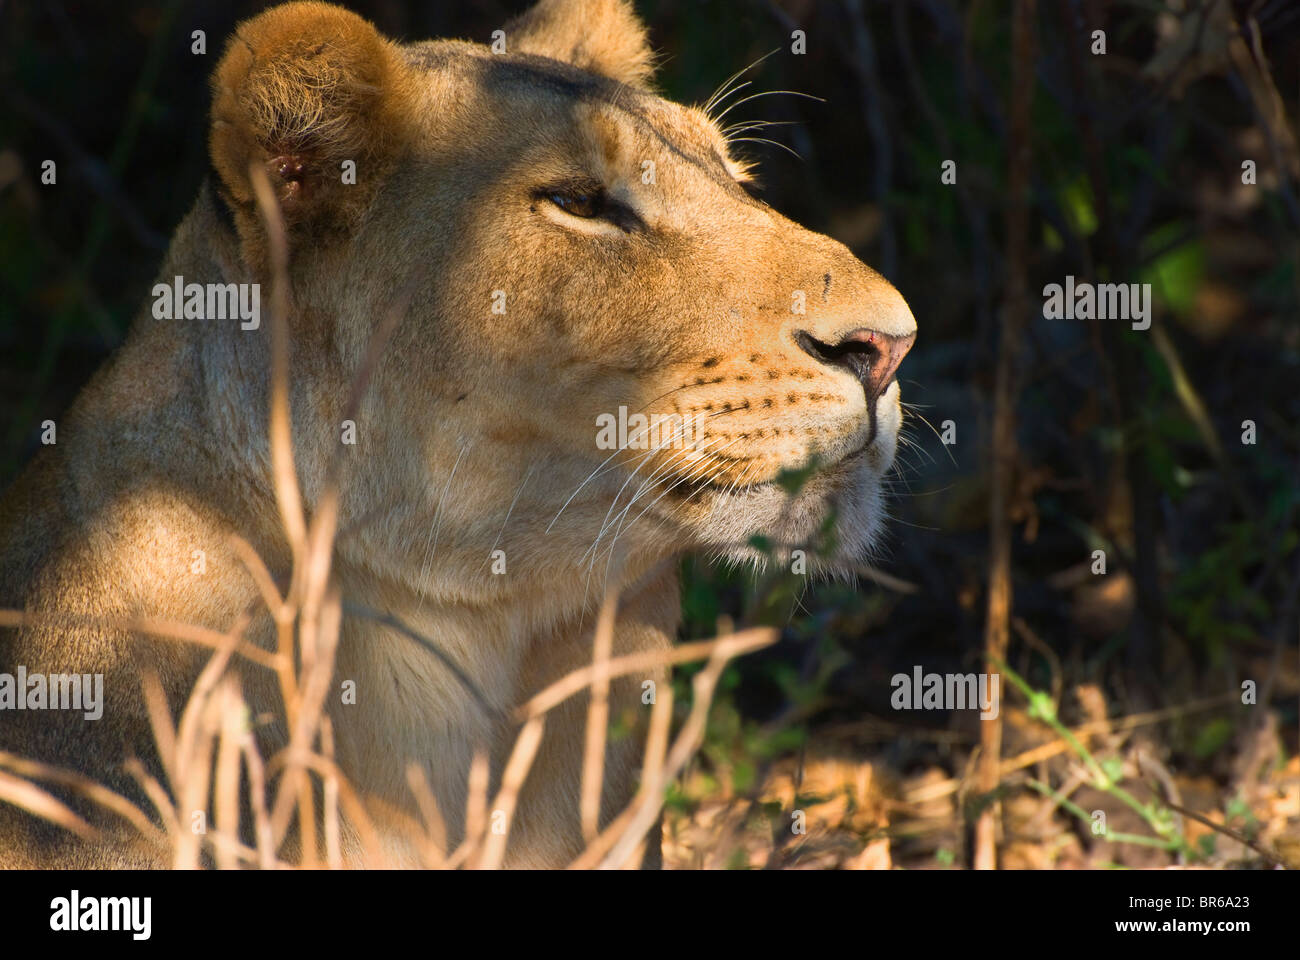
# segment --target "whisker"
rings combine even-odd
[[[616,530],[614,540],[611,544],[610,550],[612,551],[614,543],[616,543],[622,527],[622,520],[630,510],[646,487],[646,482],[642,485],[616,519],[619,524],[619,530]],[[733,439],[718,450],[707,453],[707,457],[717,460],[720,452],[739,442],[740,438],[738,437]],[[608,522],[609,514],[607,512],[606,521],[597,537],[596,541],[591,549],[594,550],[604,534],[609,528],[610,523]],[[618,497],[623,492],[621,488],[615,499],[614,504],[611,504],[610,512],[612,512]],[[688,449],[680,452],[682,456],[693,451]],[[664,466],[671,465],[672,458],[670,456],[668,464],[661,465],[661,470]],[[593,565],[596,558],[593,553]],[[583,559],[588,555],[584,552]],[[725,462],[722,466],[726,466]]]
[[[745,81],[728,90],[720,90],[716,99],[712,99],[701,108],[706,115],[716,106],[720,105],[723,100],[745,88],[752,85],[753,81]],[[733,75],[733,80],[738,78],[739,75]]]
[[[579,558],[579,562],[586,559],[587,555],[596,549],[600,541],[611,526],[610,515],[613,511],[623,490],[644,464],[649,457],[656,453],[661,452],[660,448],[648,452],[642,457],[637,469],[632,475],[628,477],[623,486],[616,493],[604,520],[591,547]],[[671,463],[674,457],[684,456],[694,448],[688,448],[675,453],[667,459],[667,463]],[[663,468],[663,464],[653,472],[657,473]],[[642,488],[638,488],[637,494],[634,494],[633,501]],[[642,486],[644,487],[644,480]]]
[[[948,447],[949,445],[943,442],[942,436],[928,419],[922,414],[918,412],[917,405],[904,403],[903,407],[905,415],[918,419],[925,424],[940,442],[943,447],[953,466],[957,466],[956,461]]]
[[[824,103],[826,99],[798,91],[786,90],[775,90],[755,93],[736,101],[714,119],[715,123],[721,120],[730,111],[743,104],[765,96],[778,95],[787,95],[796,96]]]
[[[762,143],[768,144],[779,148],[785,151],[801,161],[805,161],[803,157],[790,147],[777,141],[766,138],[759,138],[741,137],[730,140],[729,143],[735,144],[747,142]]]
[[[545,532],[549,533],[560,516],[571,502],[586,485],[600,474],[603,468],[620,453],[625,452],[631,444],[638,440],[652,428],[648,422],[646,427],[639,431],[633,436],[629,437],[624,445],[619,447],[597,466],[587,478],[581,482],[565,502],[547,527]]]
[[[747,120],[726,126],[721,131],[729,142],[734,134],[746,132],[750,130],[779,126],[794,125],[799,125],[799,121]]]
[[[776,47],[756,59],[746,66],[734,73],[724,81],[701,109],[706,115],[724,99],[740,88],[729,89],[733,83],[746,73],[778,52],[782,48]]]
[[[435,555],[442,519],[443,508],[447,494],[462,458],[472,444],[466,444],[459,452],[456,460],[445,484],[434,514],[431,536],[431,545],[422,564],[420,576],[420,584],[424,585],[429,567]]]
[[[515,506],[534,469],[534,465],[530,465],[524,477],[511,502],[497,536],[492,546],[489,551],[484,566],[491,562],[491,558],[499,543]]]
[[[682,484],[691,481],[704,479],[704,474],[712,472],[712,476],[717,476],[731,465],[727,462],[718,460],[717,454],[727,447],[723,447],[718,451],[708,455],[712,460],[717,462],[707,462],[693,468],[665,489],[638,514],[629,525],[629,529],[666,496]],[[699,471],[700,475],[696,477],[691,476],[692,471]],[[692,497],[700,491],[698,490],[690,495]],[[629,502],[628,509],[634,504]],[[691,498],[687,497],[683,504]],[[737,442],[737,437],[732,443]]]

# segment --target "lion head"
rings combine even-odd
[[[751,194],[749,169],[705,110],[668,101],[653,91],[647,35],[624,0],[544,0],[486,45],[455,41],[395,44],[354,14],[326,4],[295,2],[242,24],[214,77],[211,153],[220,200],[238,231],[230,271],[265,278],[272,258],[251,167],[267,171],[286,224],[292,285],[296,399],[295,442],[309,500],[338,448],[340,403],[375,331],[400,298],[403,310],[355,425],[339,555],[428,593],[471,598],[564,581],[576,571],[639,570],[689,548],[749,556],[751,537],[819,549],[828,560],[860,558],[877,538],[884,515],[882,481],[893,460],[902,415],[896,370],[915,338],[915,322],[901,294],[841,244],[797,225]],[[494,555],[525,577],[491,577]]]

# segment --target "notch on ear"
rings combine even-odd
[[[506,42],[509,50],[552,58],[633,86],[647,88],[652,77],[654,59],[645,27],[638,18],[630,0],[539,0],[537,4],[505,26]]]
[[[405,70],[395,48],[369,22],[346,10],[326,3],[299,2],[276,7],[238,25],[212,78],[210,156],[224,195],[231,207],[249,260],[256,260],[263,229],[250,176],[250,164],[262,165],[280,202],[292,242],[308,232],[318,233],[349,229],[364,210],[402,138],[401,90]],[[350,177],[346,161],[355,163]]]

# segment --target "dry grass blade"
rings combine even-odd
[[[333,777],[338,784],[340,805],[344,816],[357,835],[361,854],[361,865],[367,868],[376,868],[385,866],[384,845],[369,813],[352,786],[333,761],[329,758],[310,752],[294,755],[285,750],[276,755],[268,765],[268,772],[281,767],[314,772],[324,780]],[[302,867],[313,868],[317,865],[314,853],[310,857],[304,849]]]
[[[776,641],[777,635],[772,628],[756,627],[712,640],[681,644],[666,650],[641,652],[611,659],[608,665],[608,675],[610,679],[663,666],[668,666],[700,660],[711,656],[718,651],[728,659],[763,648]],[[573,671],[537,694],[516,710],[514,716],[517,721],[524,722],[548,711],[588,686],[595,675],[595,667],[587,666]]]
[[[176,785],[178,819],[181,827],[175,836],[174,869],[196,869],[200,868],[201,840],[207,833],[208,804],[212,774],[212,763],[221,724],[221,704],[217,698],[202,694],[196,689],[186,709],[181,725],[183,730],[190,716],[198,719],[187,736],[183,732],[178,738],[178,752],[177,769],[181,780]]]
[[[296,600],[303,595],[307,536],[302,499],[294,462],[289,394],[289,290],[287,234],[282,214],[266,172],[256,162],[249,165],[250,179],[266,233],[271,273],[271,367],[269,409],[269,439],[274,493],[293,556],[293,572],[288,593],[289,601],[278,612],[278,672],[282,696],[292,734],[294,754],[301,750],[300,697],[296,677],[291,665],[294,646],[291,612],[296,612]],[[293,806],[298,807],[304,865],[315,863],[315,826],[309,780],[300,769],[292,768],[282,778],[271,816],[272,836],[277,845],[286,835]]]
[[[478,867],[482,869],[498,869],[503,864],[510,829],[517,803],[519,792],[535,759],[544,731],[545,717],[537,717],[525,724],[519,734],[502,776],[502,784],[494,803],[492,816],[502,815],[503,820],[498,831],[496,823],[486,834]]]
[[[487,798],[490,774],[490,765],[488,753],[480,748],[474,755],[469,772],[465,824],[465,835],[461,845],[448,858],[448,866],[453,869],[464,863],[473,862],[478,845],[487,828]]]
[[[249,176],[266,232],[271,268],[271,318],[270,446],[275,495],[295,560],[295,571],[300,567],[305,544],[306,526],[293,455],[288,383],[289,371],[289,292],[287,236],[283,216],[266,172],[258,163],[249,165]]]
[[[663,783],[663,767],[668,748],[674,697],[673,687],[666,683],[658,694],[652,711],[646,746],[641,783],[653,785]]]
[[[237,841],[240,834],[239,786],[240,782],[240,754],[245,714],[243,701],[236,684],[232,678],[227,677],[220,687],[215,698],[219,706],[220,725],[217,752],[214,797],[216,837]],[[215,852],[218,868],[233,869],[238,865],[235,851],[226,843],[218,842]]]
[[[1200,813],[1191,810],[1166,798],[1157,798],[1159,802],[1170,809],[1199,823],[1231,839],[1256,852],[1263,858],[1276,866],[1286,868],[1288,865],[1286,861],[1256,841],[1225,825],[1214,821]]]
[[[717,683],[731,655],[726,647],[719,643],[705,668],[693,680],[694,702],[690,713],[669,754],[655,783],[643,783],[638,795],[639,802],[635,813],[608,855],[600,865],[602,869],[618,869],[627,865],[658,816],[664,800],[663,786],[678,775],[702,742],[708,715]],[[776,631],[771,631],[773,641]]]
[[[252,808],[254,832],[259,868],[270,869],[277,865],[274,849],[273,833],[265,803],[266,787],[263,765],[251,732],[246,732],[242,738],[241,749],[248,778],[250,804]]]
[[[171,846],[174,851],[179,842],[180,826],[177,819],[176,809],[163,786],[148,772],[138,758],[132,757],[125,762],[124,768],[137,782],[155,808],[162,821]]]
[[[277,624],[282,623],[287,618],[292,619],[293,611],[281,595],[269,570],[260,556],[244,538],[232,534],[229,539],[232,548],[248,570],[259,590],[267,607]]]
[[[864,563],[858,565],[858,572],[882,587],[897,593],[907,595],[920,593],[921,589],[919,585],[895,576],[872,565]]]
[[[148,617],[132,618],[95,617],[75,614],[34,612],[9,608],[0,608],[0,627],[45,626],[61,626],[145,634],[155,638],[195,644],[215,650],[224,649],[230,633],[182,622]],[[236,653],[248,660],[270,669],[276,669],[277,663],[271,654],[251,644],[245,643],[236,648]]]
[[[179,774],[175,766],[177,754],[175,727],[163,686],[156,672],[152,670],[143,670],[141,676],[142,694],[148,715],[156,749],[166,777],[169,783],[175,784],[179,782]]]
[[[425,834],[422,850],[422,857],[426,865],[432,868],[441,868],[445,866],[447,845],[446,826],[423,768],[417,764],[412,763],[407,766],[407,780],[424,822]]]
[[[609,663],[612,651],[614,629],[617,612],[617,593],[610,589],[605,596],[594,633],[594,647],[580,799],[580,821],[584,839],[588,844],[595,839],[599,831],[599,818],[609,711]]]
[[[654,652],[652,659],[639,654],[610,661],[610,676],[645,668],[644,660],[653,659],[652,665],[662,665],[700,658],[701,653],[709,657],[709,664],[694,680],[695,701],[690,714],[667,759],[662,759],[672,708],[672,694],[666,693],[657,698],[648,739],[645,774],[635,798],[571,865],[569,869],[621,868],[635,858],[662,808],[665,785],[680,773],[701,742],[716,685],[727,662],[735,656],[774,643],[779,634],[773,628],[754,628],[705,642]],[[574,678],[593,675],[589,667],[569,675],[529,702],[554,705],[571,695]],[[633,661],[642,661],[639,666],[628,666]]]
[[[0,751],[0,767],[31,780],[41,780],[71,789],[85,796],[102,807],[124,818],[149,841],[161,843],[165,837],[140,809],[119,794],[77,773],[56,768]]]
[[[91,825],[54,797],[28,781],[4,771],[0,771],[0,801],[6,801],[50,822],[65,828],[85,839],[92,839],[98,834]]]
[[[173,767],[178,780],[183,781],[190,770],[204,715],[214,692],[225,673],[235,649],[242,640],[242,632],[248,620],[245,616],[227,636],[222,648],[215,652],[200,674],[181,717],[176,736],[176,749]],[[172,787],[177,790],[180,784],[174,781]]]
[[[339,811],[340,780],[337,771],[332,770],[324,777],[323,802],[324,809],[323,813],[326,854],[326,862],[330,869],[341,869],[343,865]],[[334,742],[332,725],[328,716],[322,716],[320,725],[322,749],[332,762],[334,754]]]
[[[666,684],[657,695],[651,716],[640,788],[633,800],[570,865],[569,869],[592,869],[606,856],[614,844],[625,832],[635,816],[641,799],[648,790],[661,790],[664,782],[663,769],[668,748],[674,700],[673,686]]]

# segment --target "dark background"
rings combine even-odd
[[[988,576],[992,394],[1011,272],[1025,271],[1032,317],[1018,337],[1015,468],[1010,493],[1014,603],[1009,665],[1056,700],[1067,724],[1163,709],[1160,719],[1094,744],[1141,792],[1142,783],[1279,851],[1300,840],[1300,765],[1297,739],[1300,458],[1300,152],[1296,147],[1300,4],[1278,0],[1040,3],[1036,15],[1027,252],[1013,263],[1007,240],[1012,3],[944,0],[637,0],[662,59],[657,80],[667,97],[701,103],[730,75],[770,51],[739,94],[791,90],[738,105],[726,119],[794,122],[747,133],[783,144],[741,143],[740,152],[759,160],[763,199],[794,219],[842,240],[901,289],[919,322],[920,340],[900,371],[910,420],[894,482],[896,521],[877,567],[902,583],[810,586],[798,578],[688,564],[686,633],[711,636],[719,617],[783,625],[783,642],[731,671],[705,751],[673,803],[683,831],[667,852],[681,864],[714,863],[696,836],[703,813],[762,798],[785,770],[806,794],[806,772],[828,755],[872,772],[820,847],[772,839],[758,856],[746,844],[762,804],[745,807],[726,864],[841,863],[884,835],[897,865],[963,865],[975,715],[891,711],[892,673],[981,670]],[[206,168],[208,77],[234,24],[265,3],[7,1],[0,8],[0,484],[7,484],[36,449],[40,420],[57,417],[125,332],[153,281],[168,236],[192,203]],[[1010,866],[1261,862],[1248,847],[1191,823],[1179,850],[1096,843],[1075,814],[1036,807],[1021,825],[1014,796],[1038,796],[1014,780],[1005,792]],[[485,42],[524,2],[347,2],[396,39],[458,36]],[[1132,332],[1127,321],[1045,320],[1041,289],[1066,277],[1154,284],[1154,327]],[[1008,693],[1004,756],[1052,739]],[[1246,678],[1259,683],[1263,703],[1219,710],[1201,701],[1236,690]],[[1072,770],[1062,756],[1029,771],[1042,782],[1067,783]],[[936,805],[917,791],[947,777],[964,784]],[[1084,810],[1111,808],[1086,784],[1074,798]],[[42,160],[58,162],[58,185],[40,184]],[[807,31],[807,55],[790,53],[790,30]],[[940,163],[957,161],[957,185],[940,184]],[[194,29],[207,31],[207,55],[189,52]],[[1092,30],[1106,30],[1106,56],[1090,53]],[[1256,161],[1258,185],[1242,185],[1242,160]],[[957,443],[943,445],[934,429],[951,419]],[[1107,575],[1090,572],[1095,549],[1107,551]],[[1240,442],[1245,419],[1256,422],[1257,443]]]

